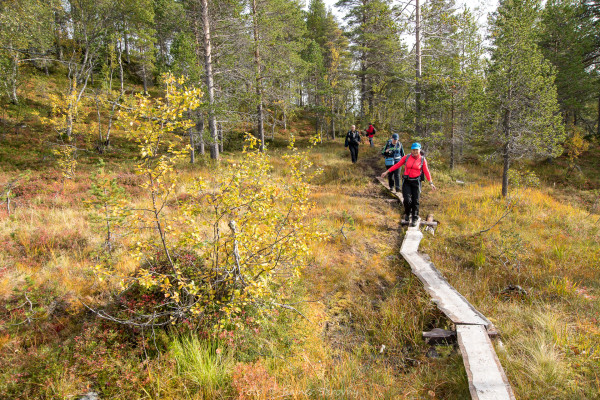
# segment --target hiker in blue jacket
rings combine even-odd
[[[389,168],[400,161],[405,154],[402,144],[399,140],[399,136],[397,133],[393,133],[391,138],[387,141],[386,145],[382,149],[381,153],[385,158],[385,166]],[[400,169],[398,169],[388,174],[388,181],[390,190],[399,193],[401,181],[400,180]]]

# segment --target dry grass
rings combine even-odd
[[[580,327],[596,324],[599,311],[600,230],[597,223],[599,215],[589,213],[583,204],[560,201],[555,197],[556,189],[532,188],[513,189],[509,199],[499,198],[500,186],[483,180],[465,185],[448,184],[432,201],[438,203],[436,217],[444,222],[435,238],[424,242],[424,248],[453,285],[495,323],[502,333],[504,349],[500,354],[506,371],[519,398],[592,398],[600,389],[597,377],[600,372],[600,356],[596,350],[600,344],[600,336]],[[510,285],[519,285],[528,292],[524,295],[504,291]],[[511,210],[492,230],[479,234],[482,230],[492,227],[511,206]]]
[[[81,200],[88,198],[89,178],[97,157],[82,160],[76,178],[61,185],[59,175],[48,166],[51,159],[43,144],[44,131],[27,112],[45,102],[37,91],[19,112],[10,109],[4,123],[12,124],[0,147],[0,184],[27,166],[34,169],[30,180],[19,189],[16,208],[9,218],[0,204],[0,299],[9,308],[25,305],[25,294],[37,309],[30,324],[11,326],[5,324],[23,322],[26,314],[14,314],[0,329],[0,397],[65,399],[98,387],[103,379],[114,384],[102,386],[104,398],[154,398],[327,399],[468,398],[467,378],[459,354],[451,348],[439,349],[442,359],[428,359],[421,335],[423,330],[451,325],[433,305],[398,253],[403,234],[399,229],[400,209],[371,178],[384,170],[378,149],[362,146],[358,165],[352,165],[340,139],[326,142],[311,150],[310,157],[323,172],[313,184],[314,216],[319,217],[320,229],[329,236],[313,248],[313,257],[294,292],[288,295],[309,321],[291,313],[253,316],[261,321],[255,333],[226,341],[233,361],[226,364],[225,380],[213,379],[213,390],[202,390],[202,377],[190,377],[190,371],[217,371],[212,348],[194,355],[183,346],[173,348],[174,336],[159,334],[155,348],[139,331],[115,331],[115,326],[103,324],[84,312],[78,299],[101,304],[105,286],[117,283],[97,280],[92,267],[104,239],[101,230],[91,222]],[[439,192],[423,191],[422,214],[433,212],[441,224],[434,237],[427,234],[421,246],[451,283],[498,326],[503,336],[498,353],[519,398],[593,399],[600,391],[600,369],[598,316],[600,312],[600,230],[594,204],[583,192],[573,193],[561,187],[524,188],[511,193],[511,204],[499,197],[500,187],[493,181],[500,171],[495,167],[460,167],[450,173],[430,159]],[[103,157],[129,194],[131,205],[141,206],[145,200],[139,187],[140,177],[132,173],[131,145],[116,135],[116,151]],[[192,178],[219,173],[212,162],[203,159],[196,165],[179,165],[181,182],[174,196],[180,200],[190,195]],[[127,236],[117,250],[117,271],[133,271],[138,263],[126,254]],[[271,151],[277,174],[286,174],[281,160],[286,134],[278,135]],[[305,147],[313,125],[301,120],[293,127],[300,146]],[[221,169],[244,158],[238,151],[225,154]],[[502,291],[510,284],[523,286],[527,295],[506,294]],[[509,207],[511,211],[488,232],[478,233],[496,224]],[[554,180],[556,171],[543,170]],[[53,303],[57,311],[45,313]],[[383,144],[383,132],[375,138]],[[15,132],[24,120],[27,126]]]

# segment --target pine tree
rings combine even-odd
[[[264,148],[265,142],[264,130],[265,104],[272,104],[278,100],[278,90],[287,90],[287,84],[302,74],[303,64],[301,53],[306,45],[304,37],[306,28],[300,3],[295,0],[291,1],[279,0],[249,0],[250,18],[250,23],[252,35],[252,58],[254,62],[254,87],[256,95],[254,101],[256,105],[257,134],[261,142],[260,146],[261,152]]]
[[[501,148],[504,165],[502,183],[502,195],[506,196],[508,192],[508,174],[511,164],[515,159],[537,155],[556,156],[561,152],[560,144],[564,138],[564,127],[560,117],[553,69],[550,63],[545,59],[536,43],[536,29],[539,16],[539,2],[535,0],[501,0],[498,8],[491,18],[492,57],[489,72],[489,91],[493,106],[493,117],[497,124],[497,128],[489,137]]]
[[[423,10],[424,17],[423,26],[423,51],[425,62],[423,68],[422,84],[423,102],[423,127],[422,136],[427,138],[428,151],[435,150],[438,146],[449,149],[449,164],[452,169],[458,160],[465,135],[472,130],[479,104],[475,104],[483,93],[484,81],[482,56],[483,50],[482,39],[478,32],[478,26],[470,10],[457,11],[453,0],[437,0],[429,3]]]
[[[380,108],[380,104],[385,104],[387,99],[389,84],[396,78],[403,52],[399,37],[400,27],[396,20],[397,11],[388,0],[340,0],[335,5],[347,11],[345,18],[349,28],[348,34],[351,40],[351,48],[358,63],[356,74],[359,80],[360,115],[364,122],[372,122],[377,123],[377,119],[383,112]]]
[[[346,77],[345,71],[350,69],[350,56],[347,50],[348,42],[332,13],[325,9],[325,4],[323,0],[311,0],[306,17],[307,35],[310,41],[303,55],[304,60],[309,63],[309,73],[304,87],[308,92],[308,101],[316,112],[316,129],[323,129],[326,119],[328,119],[332,137],[335,138],[335,121],[339,118],[337,110],[347,108],[346,96],[344,94],[352,90],[348,85],[352,83]]]
[[[543,27],[540,33],[540,46],[545,56],[556,68],[556,81],[558,93],[558,98],[565,123],[571,122],[576,126],[584,111],[587,104],[595,95],[594,78],[590,73],[584,59],[594,50],[595,42],[593,27],[585,17],[585,9],[579,0],[549,0],[546,4],[542,14]]]

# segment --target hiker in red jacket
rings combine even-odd
[[[403,202],[405,209],[405,214],[404,219],[408,222],[410,222],[410,226],[416,226],[419,216],[419,200],[421,188],[422,173],[429,183],[432,189],[436,190],[435,184],[434,186],[424,155],[420,154],[421,145],[418,143],[414,143],[411,147],[411,154],[405,156],[381,175],[383,179],[387,174],[399,169],[402,165],[406,165],[403,177],[403,184],[402,188]]]
[[[372,147],[374,146],[373,142],[373,138],[376,132],[376,131],[372,123],[369,123],[369,127],[366,130],[366,134],[368,137],[370,143],[370,147]]]

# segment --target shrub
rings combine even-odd
[[[188,128],[189,122],[180,119],[187,111],[197,106],[198,93],[184,88],[183,82],[167,76],[166,99],[151,100],[141,96],[136,106],[122,116],[121,123],[138,142],[140,155],[136,172],[145,178],[141,186],[146,192],[146,203],[136,207],[129,219],[133,244],[129,253],[142,263],[134,275],[120,277],[123,289],[149,295],[152,302],[145,302],[141,308],[129,308],[131,315],[128,319],[114,318],[105,313],[99,313],[104,317],[135,326],[162,326],[188,320],[195,327],[199,322],[210,323],[213,328],[225,329],[233,315],[239,315],[247,308],[270,308],[282,305],[286,290],[306,262],[309,251],[309,242],[320,237],[308,215],[313,205],[309,200],[310,182],[315,173],[306,153],[298,152],[291,143],[289,154],[283,156],[287,172],[284,177],[273,174],[269,154],[257,150],[257,140],[248,134],[243,160],[208,180],[197,178],[193,187],[194,192],[181,207],[174,201],[178,180],[176,165],[185,155],[186,148],[174,131]]]

